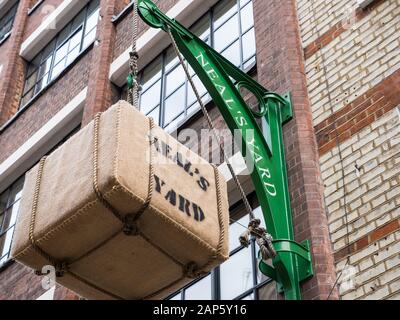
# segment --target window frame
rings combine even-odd
[[[10,210],[12,211],[14,206],[21,201],[25,173],[17,179],[6,189],[0,195],[8,194],[6,196],[6,204],[4,209],[0,213],[1,220],[0,227],[0,239],[4,240],[4,244],[5,244],[7,233],[15,227],[16,223],[10,224],[12,216],[10,219],[9,224],[6,229],[2,230],[5,226],[7,215]],[[0,268],[6,265],[10,259],[11,249],[13,238],[12,234],[10,244],[6,250],[6,254],[3,254],[5,247],[1,246],[0,248],[1,252],[0,257]],[[14,199],[10,203],[10,197],[12,193],[17,186],[19,187],[19,191],[14,194],[17,195],[20,193],[20,196]]]
[[[8,193],[7,198],[7,203],[4,210],[0,211],[0,217],[5,216],[8,210],[12,209],[14,205],[18,202],[20,202],[23,196],[23,189],[25,177],[26,172],[32,169],[37,163],[33,164],[27,171],[19,177],[7,188],[2,192],[0,194]],[[54,151],[62,145],[74,135],[81,129],[81,124],[78,125],[71,130],[60,140],[45,154],[50,155]],[[15,229],[14,230],[7,253],[4,255],[0,256],[0,271],[8,265],[12,260],[10,256],[13,240]],[[21,185],[21,190],[17,193],[21,193],[20,197],[16,200],[14,200],[10,205],[9,200],[10,194],[14,187],[20,183]],[[4,220],[1,220],[0,227],[0,239],[10,230],[16,226],[18,216],[19,212],[18,211],[15,223],[6,229],[8,230],[2,231]],[[0,251],[4,249],[0,247]],[[4,258],[5,260],[1,262]]]
[[[10,9],[2,16],[0,18],[0,30],[2,34],[4,28],[11,20],[11,24],[8,31],[4,33],[2,37],[0,37],[0,44],[11,34],[14,24],[18,9],[19,3],[21,1],[17,1],[16,3],[12,5]],[[11,16],[7,17],[11,12],[13,12]]]
[[[99,20],[100,0],[91,0],[68,22],[26,66],[24,86],[21,98],[19,109],[22,109],[39,95],[48,87],[57,80],[60,75],[71,65],[92,45],[95,40],[95,38],[84,46],[86,37],[94,30],[97,30]],[[64,46],[68,42],[79,32],[82,32],[79,44],[71,49],[69,43],[64,56],[55,64],[55,58],[58,50]],[[88,20],[98,10],[96,26],[92,28],[89,32],[86,32]],[[41,75],[40,74],[41,69],[50,57],[51,57],[49,64],[48,71]],[[83,12],[84,14],[82,20],[78,25],[74,26],[74,20],[79,17]],[[67,36],[58,45],[58,41],[62,35],[68,28]],[[64,63],[63,67],[55,74],[53,74],[54,70],[60,63]],[[88,11],[94,2],[99,2],[97,6],[90,12]],[[28,84],[28,79],[34,75],[34,81]],[[73,54],[73,52],[79,45],[79,53]],[[67,58],[72,54],[74,55],[71,61]],[[42,84],[42,80],[46,77],[48,78]],[[37,66],[34,64],[36,59]],[[53,47],[49,50],[47,49]]]
[[[192,90],[186,76],[181,84],[175,87],[173,91],[167,93],[167,78],[176,68],[180,68],[180,61],[175,57],[170,61],[168,61],[169,55],[172,50],[171,44],[159,54],[139,72],[139,82],[143,85],[144,74],[147,68],[152,65],[155,61],[160,60],[161,66],[158,72],[161,72],[161,85],[159,101],[150,109],[146,111],[146,115],[150,115],[158,108],[157,116],[159,120],[158,124],[168,131],[172,131],[180,127],[185,122],[200,110],[197,100],[190,101]],[[236,15],[238,22],[238,36],[223,48],[222,53],[236,43],[239,43],[239,57],[240,63],[239,67],[246,72],[250,71],[256,64],[256,52],[250,57],[244,60],[243,37],[254,30],[254,24],[243,31],[243,22],[242,11],[248,4],[252,5],[252,0],[235,0],[236,2],[232,8],[236,7],[236,10],[220,25],[214,29],[216,22],[214,18],[216,8],[221,5],[220,1],[213,6],[194,23],[191,25],[190,29],[196,28],[199,23],[199,29],[202,29],[201,24],[203,21],[207,23],[208,29],[207,35],[204,39],[214,48],[215,36],[215,32],[221,28]],[[171,97],[183,88],[184,103],[181,111],[174,114],[166,121],[167,113],[166,104]],[[208,103],[211,99],[210,94],[206,91],[200,94],[204,104]],[[139,98],[139,108],[141,109],[142,96],[146,94],[157,81],[140,93]],[[171,64],[167,70],[167,64]],[[196,80],[196,74],[192,77]],[[126,90],[121,90],[122,94]]]

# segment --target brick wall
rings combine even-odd
[[[23,74],[25,66],[23,59],[19,55],[19,51],[22,41],[27,18],[27,11],[30,5],[30,0],[21,0],[19,3],[16,15],[14,21],[14,26],[9,37],[0,47],[0,55],[2,67],[2,71],[0,75],[0,126],[6,122],[11,116],[17,112],[19,106],[19,102],[24,83]]]
[[[91,59],[91,51],[84,56],[71,68],[64,73],[59,80],[52,85],[35,101],[9,126],[0,132],[0,143],[2,151],[0,155],[0,163],[6,159],[37,131],[80,92],[87,86],[89,74],[88,64]]]
[[[258,75],[259,80],[266,88],[282,93],[291,91],[294,111],[294,119],[284,126],[284,132],[286,159],[288,165],[289,187],[291,198],[295,235],[297,241],[309,239],[311,243],[315,276],[303,284],[302,289],[304,299],[327,299],[336,279],[330,242],[327,221],[323,200],[323,192],[316,141],[312,121],[312,115],[307,92],[303,57],[295,1],[270,1],[254,0],[255,11]],[[331,298],[337,298],[336,290],[332,290]]]
[[[314,124],[318,124],[328,118],[333,109],[334,112],[349,104],[399,69],[400,65],[400,40],[398,36],[400,29],[400,0],[386,0],[365,18],[354,24],[353,29],[348,30],[342,34],[307,60],[306,65],[306,72],[308,77],[309,91],[313,114]]]
[[[376,0],[365,10],[357,9],[355,1],[313,1],[297,0],[303,50],[306,61],[305,68],[313,118],[317,138],[329,227],[339,281],[340,296],[344,299],[387,299],[398,298],[400,293],[400,272],[396,266],[400,261],[398,241],[399,231],[400,185],[398,163],[400,162],[399,131],[400,118],[397,108],[400,104],[400,99],[397,93],[400,87],[400,42],[398,38],[400,23],[400,0]]]
[[[115,50],[114,49],[113,61],[128,48],[132,45],[132,14],[130,13],[129,15],[120,21],[116,25]],[[166,12],[174,6],[179,0],[158,0],[153,2],[164,12]],[[139,18],[139,22],[138,26],[139,30],[139,36],[150,28]]]

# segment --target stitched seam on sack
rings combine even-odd
[[[49,230],[44,232],[44,234],[38,239],[36,239],[36,243],[39,244],[43,242],[44,241],[50,240],[50,237],[55,233],[61,231],[68,225],[73,222],[78,218],[84,215],[88,210],[100,202],[96,199],[86,204],[76,211],[76,212],[66,219],[61,223]],[[28,245],[13,257],[16,258],[26,254],[26,251],[28,251],[32,249],[32,245]],[[116,192],[117,191],[114,186],[112,189],[105,194],[105,196],[109,196],[111,194]]]
[[[79,217],[83,215],[92,207],[99,203],[99,199],[96,199],[86,204],[79,209],[73,214],[58,225],[52,227],[50,230],[43,232],[43,236],[35,241],[39,244],[50,239],[53,234],[65,228],[65,226],[73,222]],[[32,245],[29,245],[23,249],[13,257],[16,258],[26,254],[26,252],[32,249]],[[104,194],[105,197],[107,197],[118,190],[114,184],[111,190]],[[119,105],[118,110],[118,116],[120,113],[121,107]],[[119,125],[119,115],[117,121],[117,128]],[[118,183],[114,176],[114,180]],[[117,143],[118,146],[119,139]],[[115,157],[114,161],[117,159]]]
[[[40,244],[44,241],[50,240],[50,237],[54,235],[55,232],[61,231],[68,225],[73,222],[78,218],[83,215],[92,207],[99,203],[97,199],[91,202],[90,202],[85,205],[74,214],[68,218],[58,225],[54,227],[50,230],[43,233],[45,234],[38,239],[37,238],[36,243]],[[206,242],[202,240],[196,235],[192,232],[186,229],[153,206],[151,204],[148,209],[150,209],[169,224],[175,226],[176,228],[184,233],[201,245],[209,250],[216,252],[217,250],[213,246]],[[104,194],[105,197],[109,197],[117,191],[122,191],[128,195],[132,199],[144,203],[145,201],[141,198],[135,195],[118,181],[118,179],[114,171],[114,178],[116,183],[109,192]],[[23,255],[33,247],[30,244],[14,256],[17,258]],[[120,132],[119,128],[119,120],[117,123],[117,138]],[[118,109],[118,121],[120,118],[121,112],[121,106]],[[117,160],[117,155],[114,159],[115,163],[114,164],[115,168],[117,168],[116,164]],[[116,144],[119,145],[119,139]]]

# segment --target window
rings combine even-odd
[[[143,87],[140,99],[140,107],[142,112],[154,118],[160,126],[171,132],[180,122],[199,110],[195,95],[175,54],[174,49],[170,47],[163,52],[151,63],[140,72],[139,77]],[[191,31],[197,35],[237,66],[244,70],[250,69],[255,63],[256,48],[255,43],[253,9],[252,0],[222,0],[191,27]],[[205,88],[193,70],[189,67],[197,88],[204,102],[208,102],[210,98]]]
[[[9,188],[0,195],[0,267],[9,259],[13,234],[20,202],[24,178],[23,176]]]
[[[11,32],[13,25],[19,2],[17,2],[17,3],[13,5],[11,9],[8,10],[5,14],[5,15],[0,18],[0,42]]]
[[[231,224],[230,229],[230,259],[214,270],[208,275],[203,278],[192,283],[170,297],[169,300],[245,300],[271,299],[274,295],[275,289],[275,283],[261,273],[258,269],[258,260],[257,256],[258,248],[253,238],[251,244],[248,248],[240,246],[238,238],[243,232],[248,223],[248,217],[244,216]],[[261,207],[254,210],[255,216],[263,221]]]
[[[95,40],[97,25],[99,14],[99,0],[92,0],[86,7],[82,9],[68,25],[62,29],[52,41],[29,63],[26,74],[25,85],[21,102],[21,106],[25,105],[53,80],[77,58],[79,54],[89,46]]]
[[[19,206],[21,198],[25,176],[22,176],[12,185],[0,195],[0,268],[10,259],[10,253],[13,235],[17,218]],[[70,132],[47,153],[48,155],[65,142],[76,133],[80,130],[80,125]]]

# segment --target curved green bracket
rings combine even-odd
[[[169,18],[160,11],[151,0],[138,0],[138,11],[141,18],[148,24],[153,27],[171,31],[180,51],[194,70],[208,91],[231,131],[240,131],[242,143],[242,154],[245,159],[259,200],[261,205],[268,232],[276,239],[287,239],[283,241],[274,241],[279,253],[273,261],[275,275],[275,279],[283,288],[286,299],[301,299],[299,282],[303,279],[298,257],[306,257],[306,247],[295,244],[294,239],[283,142],[282,125],[292,118],[292,109],[289,95],[282,96],[267,90],[256,81],[230,62],[175,20]],[[240,88],[245,88],[252,92],[259,101],[259,111],[252,111],[245,102],[240,92]],[[262,118],[264,127],[260,128],[256,118]],[[311,268],[310,259],[299,259],[305,261],[307,268]],[[268,273],[268,267],[261,263],[260,269]]]

